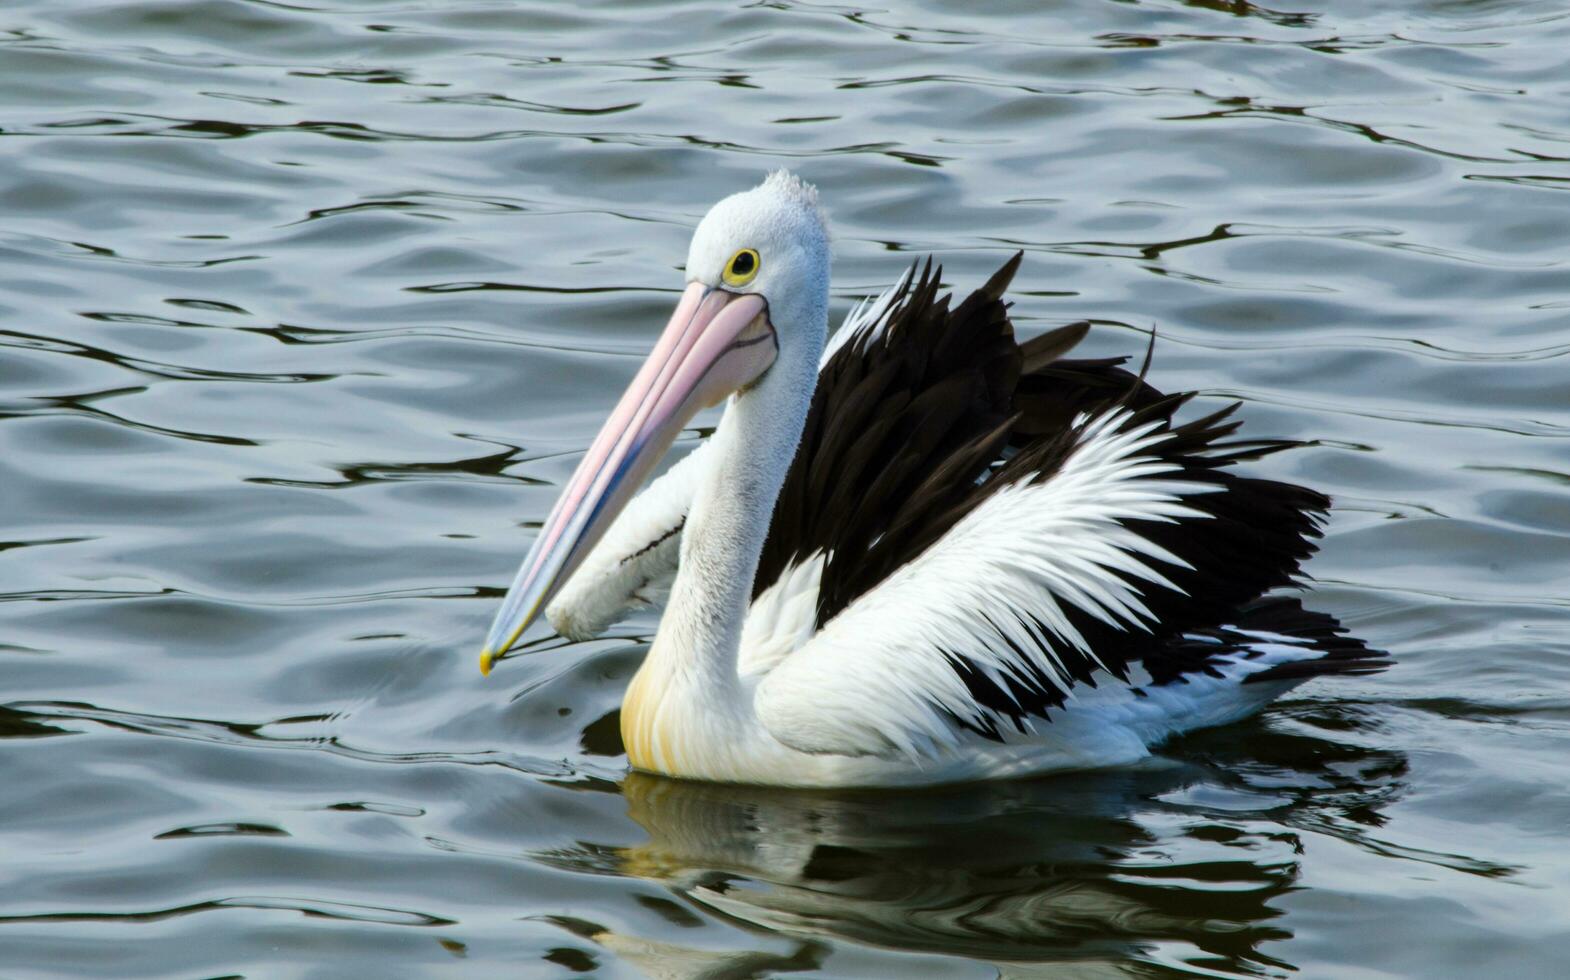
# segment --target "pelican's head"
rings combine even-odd
[[[772,370],[809,385],[826,336],[830,248],[814,188],[782,169],[751,190],[732,195],[715,204],[696,229],[688,253],[685,291],[655,348],[601,430],[553,508],[507,594],[481,654],[482,672],[510,647],[578,567],[694,413],[761,382]]]
[[[830,257],[827,232],[814,188],[783,169],[772,174],[756,188],[729,196],[713,206],[693,234],[686,267],[689,294],[695,285],[763,299],[783,352],[821,344],[826,321]]]

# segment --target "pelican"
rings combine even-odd
[[[942,784],[1134,763],[1175,733],[1239,720],[1312,676],[1370,674],[1389,663],[1333,620],[1273,592],[1295,584],[1330,504],[1319,492],[1235,473],[1233,465],[1285,447],[1285,442],[1235,439],[1234,406],[1181,422],[1175,416],[1193,394],[1163,395],[1116,359],[1067,359],[1089,325],[1076,323],[1018,343],[1002,297],[1022,258],[1016,254],[985,284],[952,309],[929,259],[829,334],[830,241],[815,189],[784,170],[715,205],[696,228],[686,261],[686,286],[661,338],[561,493],[506,595],[480,658],[486,674],[542,611],[564,638],[590,639],[634,608],[664,606],[653,644],[625,693],[619,722],[630,766],[650,773],[719,782],[828,787]],[[696,411],[727,401],[715,433],[635,498],[634,493]]]

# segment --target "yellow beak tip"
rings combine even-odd
[[[487,649],[480,654],[480,672],[485,676],[489,675],[494,665],[495,657],[491,650]]]

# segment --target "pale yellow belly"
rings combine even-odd
[[[623,698],[620,720],[620,729],[629,764],[634,768],[650,772],[666,772],[655,759],[656,724],[659,713],[660,691],[646,670],[640,669],[633,678]]]

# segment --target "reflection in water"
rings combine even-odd
[[[1176,744],[1169,758],[1142,768],[908,793],[790,791],[686,782],[632,772],[621,785],[631,817],[649,833],[648,842],[619,850],[592,847],[551,858],[582,870],[629,874],[661,882],[705,910],[812,944],[835,938],[900,950],[961,956],[996,962],[1179,961],[1246,975],[1275,975],[1294,968],[1263,947],[1293,934],[1273,900],[1297,886],[1303,833],[1325,833],[1378,849],[1367,837],[1384,822],[1380,810],[1400,794],[1407,761],[1401,754],[1275,730],[1260,721]],[[639,941],[636,956],[625,948],[630,939],[582,927],[577,931],[658,972],[692,951]],[[1345,731],[1370,727],[1352,708],[1318,705],[1308,724]],[[1451,856],[1410,855],[1414,858],[1457,867]]]

